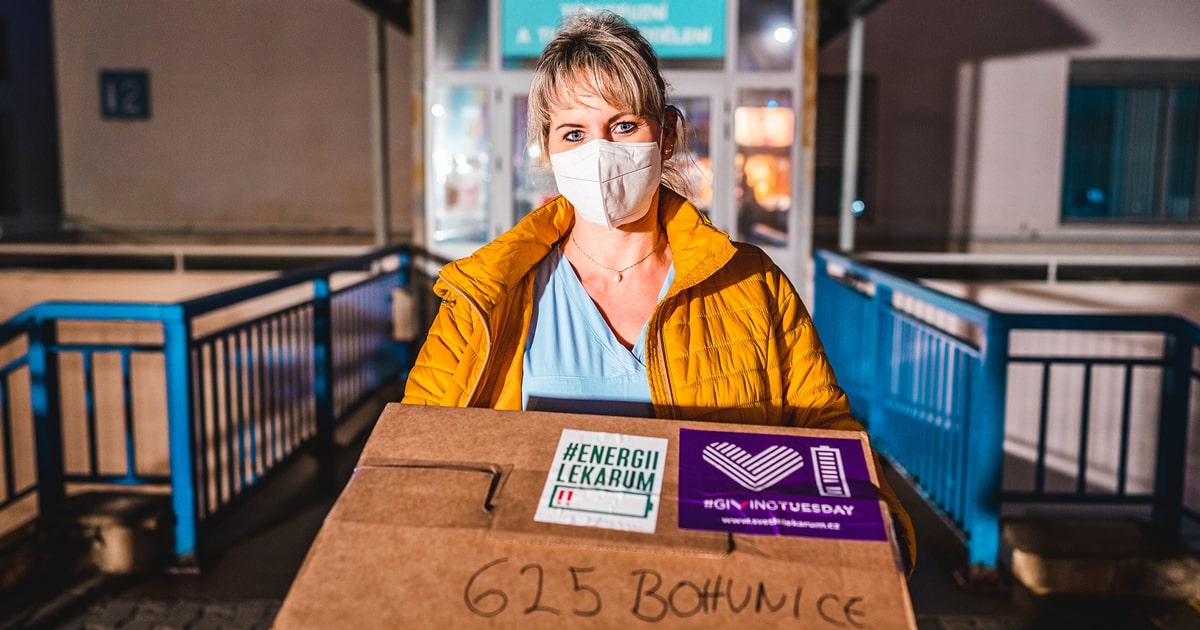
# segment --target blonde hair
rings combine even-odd
[[[528,143],[541,149],[543,164],[548,160],[550,111],[570,106],[584,90],[592,90],[612,106],[648,120],[654,120],[662,126],[674,125],[676,142],[671,153],[687,160],[687,136],[683,114],[667,101],[668,85],[662,75],[656,53],[638,29],[613,12],[583,10],[565,18],[554,38],[542,52],[535,67],[528,103]],[[690,182],[677,160],[666,159],[663,164],[662,183],[682,194],[690,192]]]

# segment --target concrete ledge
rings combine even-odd
[[[0,539],[0,594],[33,574],[38,564],[38,548],[36,540],[36,530],[34,522],[30,521],[8,533]]]
[[[1178,546],[1177,541],[1161,539],[1147,524],[1134,521],[1067,519],[1063,520],[1017,520],[1004,524],[1004,539],[1012,547],[1012,572],[1015,579],[1036,595],[1100,595],[1167,598],[1188,598],[1200,593],[1200,560]]]
[[[106,574],[121,575],[145,572],[165,562],[172,550],[173,520],[168,496],[133,492],[89,492],[68,497],[60,508],[42,517],[43,535],[51,549],[61,545],[80,557],[64,558],[64,563],[78,573],[100,572]]]

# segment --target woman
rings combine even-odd
[[[685,182],[674,156],[684,154],[685,120],[666,100],[667,88],[652,48],[636,29],[614,13],[580,13],[567,21],[539,58],[529,96],[529,138],[549,159],[561,194],[474,254],[444,267],[435,288],[443,303],[408,380],[403,403],[519,409],[544,409],[635,416],[853,430],[863,429],[850,415],[847,398],[837,384],[807,312],[791,283],[759,248],[732,241],[677,192]],[[915,551],[910,519],[881,475],[882,493],[893,513],[907,566]]]

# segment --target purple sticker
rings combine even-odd
[[[886,541],[886,532],[876,487],[872,482],[862,444],[858,439],[815,437],[778,434],[740,433],[681,429],[679,444],[679,528],[738,532],[746,534],[799,536],[846,540]]]

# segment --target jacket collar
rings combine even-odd
[[[703,281],[725,265],[733,256],[736,250],[728,235],[712,225],[707,216],[702,213],[690,202],[666,186],[660,187],[659,206],[660,222],[664,228],[671,246],[676,276],[668,296],[674,295]]]
[[[568,235],[574,223],[573,207],[560,195],[530,213],[512,228],[466,258],[448,264],[440,272],[442,279],[476,301],[485,312],[515,290],[539,262]],[[669,188],[661,185],[658,204],[659,219],[672,249],[676,277],[668,295],[673,295],[702,281],[728,262],[736,250],[727,234],[715,228],[693,204]]]

